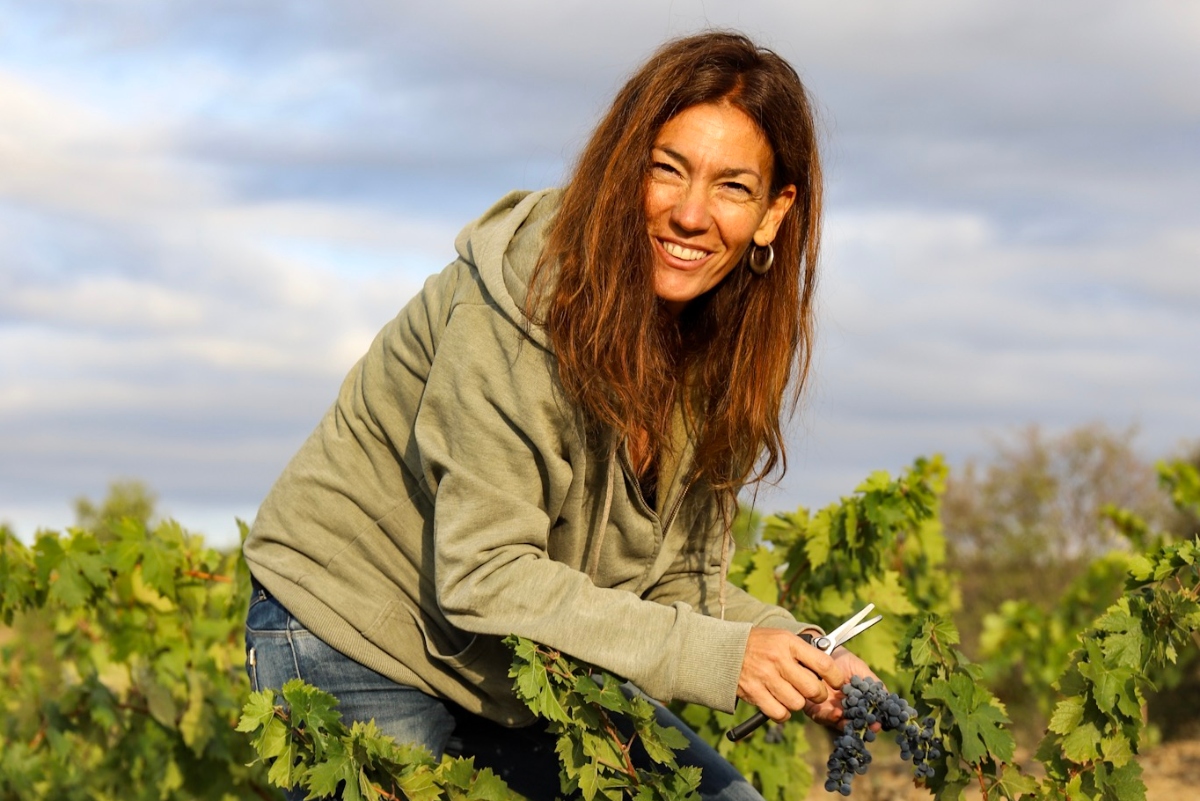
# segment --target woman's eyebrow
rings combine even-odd
[[[717,175],[718,178],[730,178],[744,175],[748,175],[752,176],[761,182],[762,178],[758,171],[749,167],[731,167],[721,170]],[[690,161],[682,154],[668,147],[660,145],[654,145],[653,150],[660,151],[673,159],[679,163],[686,169],[690,170],[692,166]]]

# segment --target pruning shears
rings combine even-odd
[[[832,631],[823,636],[816,636],[806,633],[800,635],[807,642],[827,654],[831,654],[838,647],[882,620],[882,615],[878,615],[868,620],[863,620],[874,608],[874,604],[870,603]],[[731,728],[727,733],[728,739],[735,742],[743,740],[770,719],[760,711],[749,719]]]

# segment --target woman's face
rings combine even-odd
[[[743,111],[725,103],[708,103],[687,108],[662,126],[653,146],[645,196],[648,233],[654,253],[654,288],[673,314],[678,314],[690,301],[716,286],[738,264],[752,241],[759,246],[771,243],[783,218],[795,199],[796,188],[789,184],[774,198],[769,197],[773,153],[762,131]]]

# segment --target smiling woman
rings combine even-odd
[[[458,257],[385,327],[345,381],[337,401],[263,502],[244,550],[256,584],[247,622],[248,669],[257,689],[300,677],[337,696],[347,719],[376,721],[386,734],[443,753],[471,755],[529,798],[554,798],[559,790],[553,740],[513,695],[503,636],[516,633],[626,677],[643,693],[731,711],[740,697],[779,721],[798,710],[829,724],[840,718],[839,688],[850,674],[874,675],[844,648],[828,656],[796,636],[811,627],[727,584],[737,491],[783,464],[781,419],[789,391],[797,398],[808,368],[821,193],[812,117],[803,85],[787,62],[736,33],[710,33],[667,43],[621,89],[563,190],[509,194],[458,236]],[[702,766],[704,799],[754,799],[760,796],[711,748],[693,736],[681,762]],[[662,707],[661,720],[688,731]]]

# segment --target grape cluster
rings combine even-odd
[[[844,717],[841,734],[834,739],[834,749],[827,763],[826,790],[848,796],[851,791],[851,780],[855,774],[865,774],[872,759],[865,743],[875,741],[876,734],[869,727],[878,722],[884,731],[897,731],[896,741],[900,746],[902,759],[913,761],[917,779],[932,777],[935,771],[929,761],[942,757],[942,742],[934,734],[934,719],[928,716],[918,727],[916,710],[898,695],[888,692],[883,684],[873,679],[855,676],[842,688]]]

